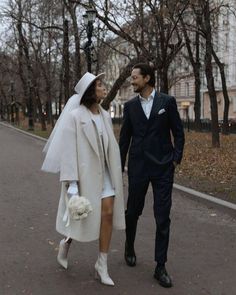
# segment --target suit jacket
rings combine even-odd
[[[120,148],[122,167],[123,172],[128,151],[129,149],[128,174],[131,176],[141,177],[147,174],[154,177],[160,175],[162,168],[171,164],[173,165],[173,161],[180,163],[182,158],[184,143],[184,133],[182,124],[176,104],[175,98],[162,93],[158,94],[156,93],[154,99],[152,108],[149,119],[147,119],[138,96],[125,103],[124,107],[123,122],[121,129],[119,142]]]

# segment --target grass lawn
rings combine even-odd
[[[183,160],[181,164],[176,171],[175,182],[183,185],[221,198],[228,201],[236,203],[236,135],[232,134],[227,136],[220,135],[221,148],[211,148],[211,133],[186,132],[186,141]]]
[[[26,119],[25,121],[21,121],[20,125],[16,126],[15,127],[28,132],[33,134],[44,138],[48,138],[50,136],[51,130],[52,129],[51,126],[47,126],[47,130],[46,131],[42,131],[41,128],[40,124],[36,123],[34,125],[34,130],[29,130],[28,127],[28,123]]]

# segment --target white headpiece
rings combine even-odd
[[[104,72],[96,76],[88,72],[83,75],[83,76],[76,85],[74,89],[77,94],[75,94],[71,97],[70,97],[65,106],[45,146],[43,150],[46,154],[41,170],[48,172],[56,173],[60,171],[60,157],[62,153],[63,142],[64,138],[63,134],[63,130],[67,121],[71,111],[79,107],[81,99],[83,95],[88,88],[95,80],[100,78],[100,77],[104,76]]]

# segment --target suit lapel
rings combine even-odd
[[[99,152],[98,148],[96,132],[95,127],[90,114],[86,107],[84,107],[84,110],[81,115],[81,119],[82,129],[95,153],[99,156]]]
[[[148,120],[143,110],[139,96],[138,96],[134,99],[136,99],[133,109],[133,111],[136,115],[137,113],[137,116],[142,117],[146,121]]]
[[[152,108],[151,111],[149,119],[150,119],[158,113],[158,112],[162,107],[164,101],[162,96],[160,94],[158,95],[156,91],[155,95]]]

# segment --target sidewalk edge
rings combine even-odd
[[[174,188],[192,195],[203,199],[206,200],[210,201],[214,203],[231,209],[236,210],[236,204],[226,201],[220,199],[206,194],[204,193],[199,192],[193,189],[185,187],[181,185],[175,184],[175,182],[173,186]]]
[[[22,130],[7,123],[1,122],[0,123],[0,124],[8,128],[14,129],[15,130],[28,136],[31,136],[32,137],[46,142],[48,140],[44,138],[33,134],[29,132]]]

